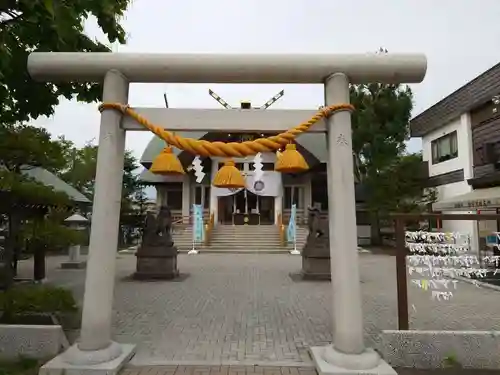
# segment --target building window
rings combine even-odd
[[[298,186],[288,186],[284,187],[284,208],[287,209],[291,209],[292,205],[292,204],[296,204],[297,209],[302,208],[301,199],[302,192],[302,188]]]
[[[457,130],[434,140],[431,142],[432,156],[432,163],[435,164],[449,160],[457,157],[458,155]]]

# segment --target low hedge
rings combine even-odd
[[[75,299],[71,291],[60,287],[45,285],[23,285],[13,287],[6,291],[0,292],[0,311],[4,319],[21,315],[38,314],[45,314],[64,315],[77,313],[79,309]]]

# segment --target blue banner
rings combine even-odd
[[[287,230],[287,241],[293,243],[295,242],[296,238],[296,211],[297,209],[296,204],[293,204],[291,208],[291,213]]]
[[[202,205],[199,205],[193,204],[193,238],[195,242],[202,242],[204,239],[204,234],[203,213],[203,209]]]

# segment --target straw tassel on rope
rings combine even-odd
[[[185,174],[185,172],[180,161],[177,157],[173,152],[171,147],[167,145],[162,151],[155,159],[150,167],[149,171],[155,174],[162,175],[181,175]]]
[[[234,161],[230,159],[225,162],[223,167],[219,169],[213,180],[213,186],[220,188],[246,188],[245,180],[243,176],[240,171],[236,167]]]
[[[310,168],[302,155],[296,150],[296,144],[287,144],[284,152],[277,157],[275,166],[275,170],[282,173],[298,173],[306,171]]]

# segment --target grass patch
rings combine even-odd
[[[38,360],[34,359],[26,358],[22,358],[17,361],[7,362],[0,361],[0,375],[37,375],[42,362]]]

